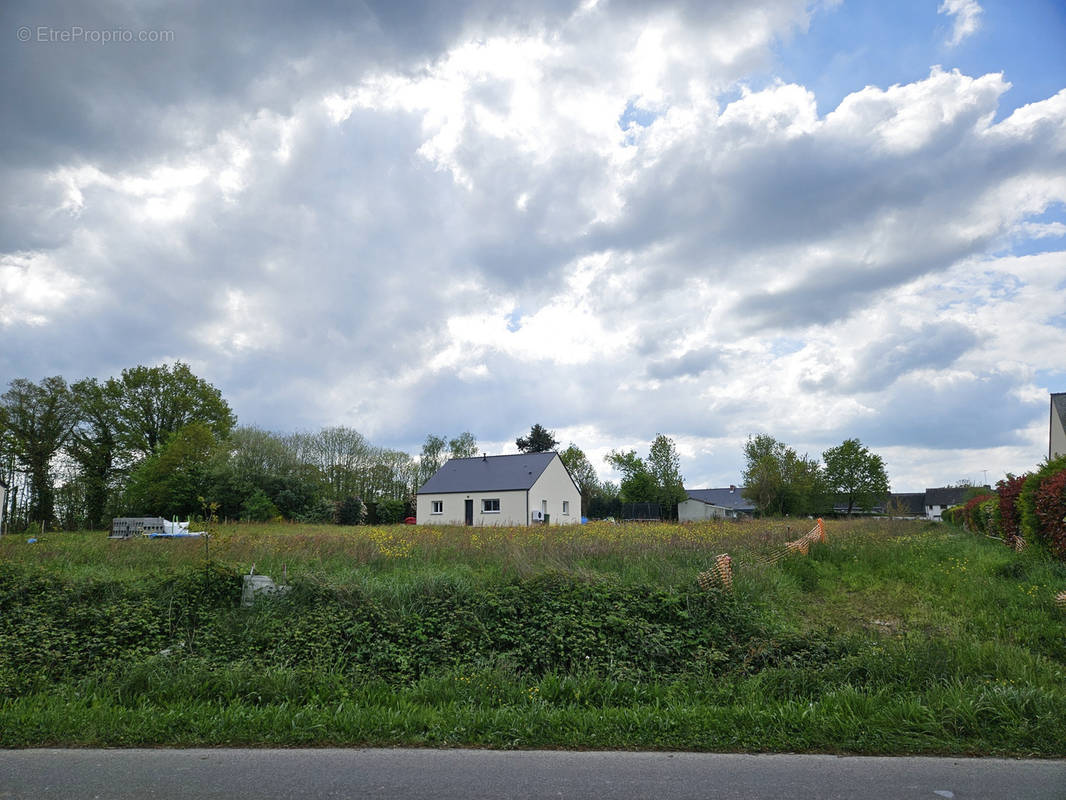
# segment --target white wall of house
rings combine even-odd
[[[939,521],[942,519],[942,511],[946,509],[948,506],[934,505],[926,505],[926,515],[927,519]]]
[[[581,502],[580,493],[560,459],[557,457],[552,459],[529,491],[530,511],[541,510],[548,514],[550,524],[581,524]]]
[[[549,515],[550,524],[579,524],[581,519],[581,504],[580,493],[560,460],[558,457],[552,459],[529,491],[523,490],[433,494],[419,494],[416,498],[416,520],[418,524],[465,525],[465,500],[473,500],[473,526],[517,526],[530,524],[532,511],[540,510]],[[500,512],[486,511],[483,504],[484,500],[499,500]],[[440,512],[435,511],[434,503],[440,503]]]
[[[727,509],[690,498],[678,504],[678,518],[680,522],[699,521],[726,517]]]
[[[473,526],[509,526],[526,524],[526,490],[518,491],[504,491],[434,494],[418,495],[416,501],[416,520],[418,524],[465,525],[465,501],[469,499],[473,500]],[[499,500],[500,512],[484,511],[483,500]],[[433,501],[442,503],[442,510],[439,514],[433,511]]]

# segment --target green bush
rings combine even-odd
[[[1021,534],[1026,540],[1040,545],[1047,549],[1048,545],[1046,533],[1041,524],[1037,508],[1037,497],[1042,484],[1060,472],[1066,470],[1066,455],[1059,458],[1047,461],[1034,472],[1027,477],[1018,498],[1017,505],[1019,513]]]
[[[279,516],[279,512],[277,508],[267,495],[260,489],[256,489],[254,493],[242,503],[242,519],[246,521],[264,522],[272,520]]]

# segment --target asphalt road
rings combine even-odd
[[[0,799],[155,798],[241,800],[280,800],[284,798],[404,798],[408,800],[477,800],[481,798],[596,798],[600,800],[670,800],[714,798],[825,798],[872,798],[878,800],[1009,798],[1016,800],[1066,800],[1066,761],[941,758],[840,757],[813,755],[743,755],[676,753],[372,749],[254,750],[244,749],[138,750],[0,749]]]

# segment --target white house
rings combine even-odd
[[[943,511],[953,506],[961,504],[970,487],[949,487],[927,488],[925,492],[925,515],[928,520],[941,521]]]
[[[545,452],[457,459],[451,459],[417,491],[416,516],[418,524],[515,526],[547,521],[551,524],[575,524],[581,521],[580,491],[556,452]]]
[[[744,487],[732,486],[725,488],[686,490],[687,499],[678,504],[678,518],[680,522],[697,521],[718,518],[736,518],[754,513],[754,505],[742,496]]]
[[[1066,455],[1066,393],[1051,393],[1049,453],[1049,460],[1061,456]]]

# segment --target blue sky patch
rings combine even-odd
[[[844,97],[871,84],[883,89],[893,85],[921,80],[935,64],[973,76],[1002,71],[1012,87],[1001,100],[998,119],[1009,115],[1015,108],[1056,95],[1066,82],[1066,3],[1043,0],[1020,2],[983,2],[979,29],[954,47],[949,45],[955,18],[938,12],[937,0],[898,0],[892,4],[870,0],[848,0],[833,8],[815,9],[808,34],[795,36],[778,46],[772,73],[783,80],[803,85],[815,92],[820,116],[836,108]]]

